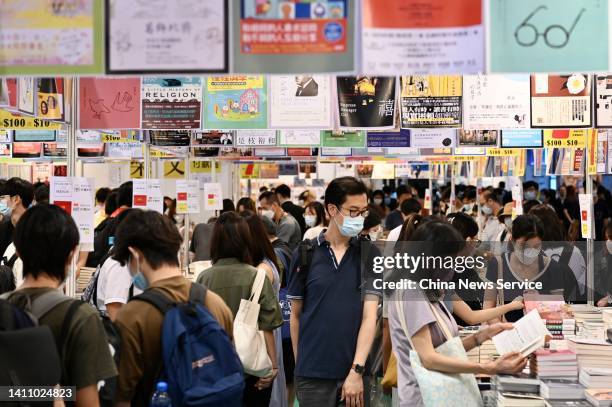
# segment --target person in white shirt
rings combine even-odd
[[[97,290],[96,307],[99,311],[106,314],[113,322],[117,314],[122,306],[128,302],[130,298],[143,292],[132,285],[132,277],[127,266],[123,266],[110,256],[102,265],[98,278]]]
[[[502,210],[502,207],[495,193],[487,190],[480,195],[480,203],[481,211],[484,216],[484,225],[482,228],[481,241],[486,242],[494,241],[500,234],[504,227],[503,223],[500,223],[498,217]]]
[[[304,240],[310,240],[318,237],[321,232],[326,228],[326,219],[323,205],[319,202],[315,201],[310,203],[306,206],[304,217],[306,225],[308,228],[304,234]]]
[[[15,177],[10,179],[5,183],[1,193],[0,198],[9,210],[7,214],[10,218],[12,225],[16,226],[21,217],[32,204],[34,197],[34,188],[31,182]],[[4,251],[3,258],[10,262],[14,262],[12,267],[15,280],[16,287],[19,287],[23,281],[23,263],[16,255],[16,250],[13,242]]]

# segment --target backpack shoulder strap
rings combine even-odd
[[[300,242],[298,246],[298,275],[305,281],[309,271],[311,265],[315,247],[314,239],[308,239]]]
[[[205,306],[206,297],[208,289],[203,285],[196,283],[192,283],[190,289],[189,298],[189,302],[196,304],[199,303]]]
[[[160,311],[163,315],[174,305],[174,301],[171,300],[157,290],[153,289],[149,289],[142,293],[132,298],[132,301],[143,301],[148,303],[152,305]]]
[[[62,303],[73,300],[71,298],[65,295],[58,290],[52,290],[43,294],[36,298],[31,302],[29,311],[39,320],[55,307]]]

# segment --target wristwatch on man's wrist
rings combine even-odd
[[[362,365],[357,364],[353,364],[351,368],[353,370],[358,374],[362,376],[365,371],[365,367]]]

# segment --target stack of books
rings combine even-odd
[[[548,401],[567,400],[577,401],[578,400],[585,400],[585,389],[581,384],[574,380],[558,379],[554,380],[543,380],[540,386],[540,395]]]
[[[602,389],[587,389],[585,392],[586,398],[593,406],[598,407],[612,407],[612,388],[604,388]]]
[[[606,368],[588,368],[582,368],[579,373],[579,382],[586,388],[612,388],[612,367]]]
[[[572,304],[571,309],[574,315],[576,322],[577,332],[579,337],[587,337],[584,331],[585,323],[587,324],[588,331],[592,331],[595,327],[595,325],[603,323],[603,319],[601,309],[597,307],[591,305],[585,304]]]
[[[603,320],[601,321],[584,321],[583,326],[582,337],[586,338],[597,339],[605,339],[605,331],[604,324]]]
[[[491,380],[491,385],[497,394],[497,406],[510,407],[545,407],[545,401],[540,395],[540,380],[523,375],[513,376],[502,375],[494,376]]]
[[[535,375],[540,379],[544,380],[549,379],[561,379],[573,381],[577,381],[578,377],[578,362],[576,353],[571,350],[560,350],[538,349],[530,359],[530,367],[531,373]]]
[[[546,327],[552,336],[552,339],[557,340],[569,339],[575,337],[576,323],[575,319],[571,318],[566,318],[564,319],[546,319]]]
[[[544,320],[546,327],[554,339],[560,340],[575,336],[576,322],[571,307],[566,304],[562,295],[550,295],[535,293],[526,293],[524,297],[525,303],[525,314],[529,313],[532,309],[537,309],[542,320]]]
[[[483,342],[479,348],[480,350],[480,363],[486,363],[496,359],[499,355],[496,348],[494,344],[491,340],[486,340],[488,341]]]
[[[612,343],[610,343],[600,339],[572,339],[568,341],[568,348],[576,353],[580,369],[587,368],[610,368],[612,365]]]
[[[499,392],[497,399],[497,407],[546,407],[546,401],[540,396],[535,394],[523,393],[505,393]]]

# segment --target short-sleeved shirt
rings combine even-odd
[[[65,342],[60,344],[65,316],[72,302],[66,301],[53,308],[39,320],[39,324],[48,326],[52,332],[61,358],[62,370],[62,375],[60,383],[63,386],[75,386],[79,389],[94,385],[103,380],[117,376],[117,370],[110,351],[103,325],[96,311],[89,305],[81,304],[75,313],[68,329],[68,334],[64,333]],[[23,306],[27,303],[28,299],[33,300],[41,295],[54,289],[52,288],[27,288],[16,291],[10,298],[9,302]]]
[[[203,271],[198,277],[198,282],[204,284],[223,299],[232,312],[234,319],[239,309],[241,300],[249,298],[254,281],[257,273],[257,269],[250,265],[240,262],[234,258],[227,258],[219,260],[211,267]],[[264,284],[259,300],[260,308],[258,323],[260,330],[271,331],[281,326],[283,322],[279,303],[278,299],[273,290],[270,280],[266,278]]]
[[[162,368],[161,341],[163,314],[148,302],[133,300],[120,309],[115,323],[119,330],[122,338],[118,385],[116,397],[117,401],[131,401],[131,405],[135,407],[149,405],[156,381]],[[191,283],[181,275],[153,282],[147,290],[156,290],[178,302],[184,302],[188,301]],[[213,292],[208,290],[204,305],[231,338],[233,330],[233,319],[230,311],[221,298]]]
[[[404,219],[401,211],[396,209],[396,210],[391,211],[387,216],[385,222],[385,229],[390,230],[394,229],[399,226],[403,226]]]
[[[190,247],[191,252],[195,253],[194,261],[207,261],[211,259],[210,250],[211,246],[212,234],[214,226],[213,224],[198,224],[194,229]]]
[[[301,377],[338,380],[346,378],[353,363],[363,311],[363,294],[372,294],[380,297],[382,292],[374,289],[372,284],[362,276],[361,263],[361,241],[355,237],[350,240],[348,249],[338,264],[330,245],[322,232],[314,242],[314,250],[306,281],[297,272],[299,261],[298,249],[294,253],[289,280],[287,299],[302,300],[302,311],[299,321],[299,339],[295,375]],[[371,256],[378,250],[375,246],[371,246]]]
[[[402,294],[402,301],[397,302],[395,298],[385,297],[385,301],[389,301],[388,307],[389,323],[392,347],[398,361],[398,391],[400,406],[424,406],[418,385],[410,364],[410,344],[402,327],[397,309],[398,303],[403,309],[406,327],[411,339],[424,325],[429,327],[433,347],[435,348],[443,344],[446,340],[443,333],[438,324],[429,302],[421,292],[416,290],[405,290]],[[437,308],[438,313],[448,328],[452,336],[458,336],[458,328],[450,313],[441,302],[430,303]]]
[[[17,257],[14,263],[12,268],[15,279],[16,287],[19,287],[23,282],[23,263],[21,258]],[[16,249],[14,243],[11,242],[6,249],[3,256],[8,262],[16,253]]]
[[[299,224],[295,218],[289,214],[285,213],[278,222],[277,227],[277,237],[282,240],[286,242],[292,250],[296,248],[302,239],[302,233]]]
[[[132,277],[127,266],[123,266],[111,257],[109,257],[102,266],[98,277],[97,292],[97,301],[96,308],[101,311],[106,311],[106,304],[117,303],[126,304],[129,299],[129,292],[132,285]],[[133,296],[138,295],[143,292],[134,286],[133,291]]]

